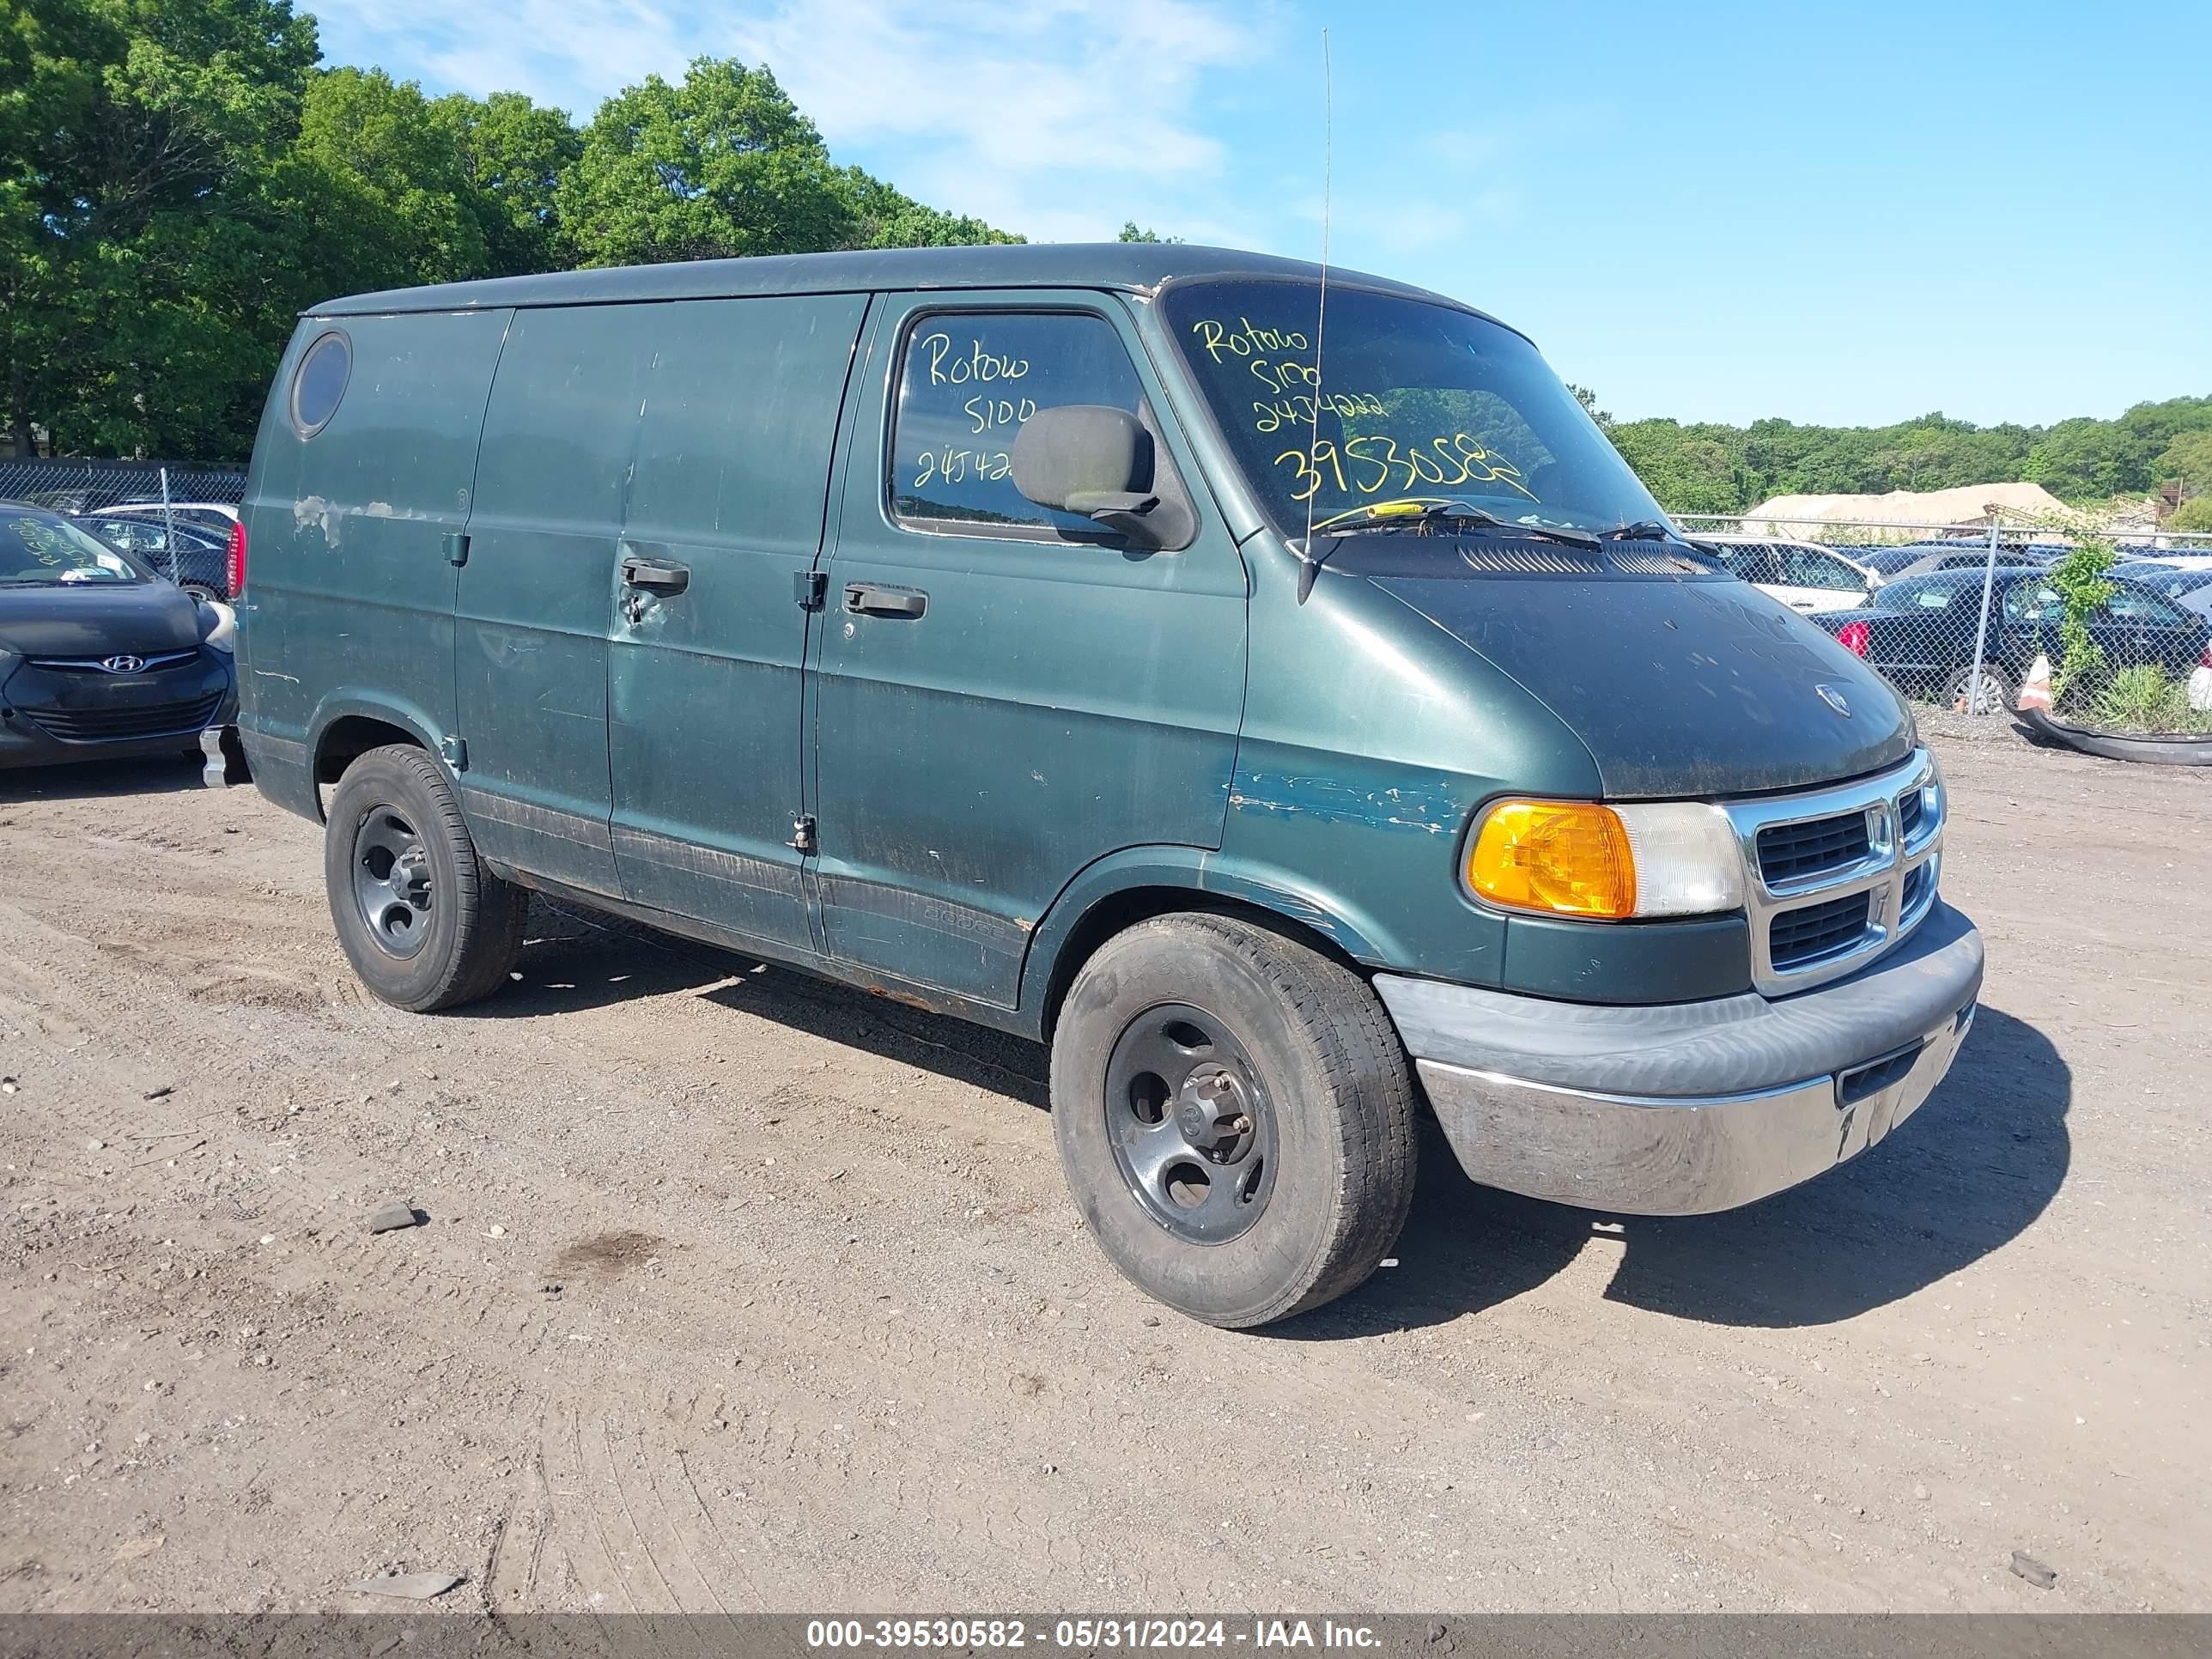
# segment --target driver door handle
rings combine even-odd
[[[918,618],[927,611],[927,594],[922,591],[852,582],[844,587],[844,607],[848,613],[911,618]]]
[[[683,593],[688,587],[690,574],[689,566],[678,562],[630,556],[623,558],[620,568],[624,585],[663,595]]]

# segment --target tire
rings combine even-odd
[[[223,601],[226,596],[212,586],[198,581],[187,580],[178,584],[183,592],[198,600],[215,602]]]
[[[1392,1247],[1410,1209],[1416,1167],[1415,1094],[1402,1048],[1373,990],[1350,969],[1274,931],[1237,918],[1179,913],[1145,921],[1107,940],[1075,975],[1060,1014],[1051,1048],[1051,1100],[1056,1142],[1067,1183],[1088,1227],[1115,1267],[1152,1297],[1202,1322],[1227,1328],[1257,1328],[1325,1304],[1364,1283]],[[1189,1139],[1194,1112],[1202,1141]]]
[[[2007,670],[1998,663],[1985,661],[1981,667],[1982,689],[1978,702],[1982,706],[1966,710],[1969,714],[2002,714],[2011,711],[2018,694],[2018,685]],[[1940,701],[1944,708],[1956,708],[1966,696],[1969,680],[1974,677],[1972,665],[1960,668],[1945,680]]]
[[[325,860],[327,895],[341,945],[361,981],[380,1000],[410,1012],[430,1012],[465,1005],[503,986],[521,943],[528,895],[483,869],[445,773],[425,750],[409,745],[389,745],[366,752],[346,769],[333,793],[326,824]]]

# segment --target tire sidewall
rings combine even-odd
[[[1249,959],[1206,934],[1143,925],[1108,942],[1081,971],[1061,1011],[1052,1048],[1051,1088],[1055,1139],[1072,1196],[1106,1255],[1123,1274],[1168,1306],[1211,1323],[1235,1326],[1262,1323],[1291,1310],[1328,1252],[1340,1205],[1345,1137],[1334,1099],[1310,1036],[1299,1029],[1278,983]],[[1188,1003],[1218,1019],[1243,1042],[1275,1117],[1277,1170],[1265,1211],[1248,1231],[1219,1244],[1199,1244],[1176,1238],[1130,1192],[1108,1133],[1104,1082],[1112,1048],[1128,1024],[1150,1009],[1168,1003]]]
[[[380,999],[400,1006],[428,1003],[451,980],[459,945],[464,901],[457,854],[447,830],[445,792],[402,757],[372,751],[347,769],[333,793],[325,827],[325,862],[327,895],[339,941],[355,970]],[[396,809],[415,827],[432,866],[433,901],[428,936],[412,957],[395,958],[377,944],[359,909],[352,888],[352,853],[358,831],[371,813],[386,805]]]

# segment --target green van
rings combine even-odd
[[[260,788],[325,825],[329,900],[344,951],[376,996],[427,1013],[506,984],[532,890],[1049,1043],[1055,1139],[1079,1208],[1114,1265],[1160,1301],[1223,1327],[1275,1322],[1357,1286],[1389,1253],[1411,1200],[1421,1100],[1475,1182],[1620,1214],[1698,1213],[1748,1203],[1850,1159],[1920,1106],[1966,1037],[1983,972],[1979,935],[1938,896],[1945,789],[1899,699],[1844,648],[1687,544],[1525,337],[1462,303],[1382,279],[1218,249],[1117,244],[830,254],[574,272],[362,295],[303,316],[258,429],[240,544],[241,735]]]

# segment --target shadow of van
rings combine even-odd
[[[1656,1313],[1722,1325],[1796,1327],[1841,1322],[1921,1290],[2001,1247],[2033,1222],[2057,1192],[2069,1164],[2070,1071],[2046,1038],[2024,1022],[1985,1005],[1951,1073],[1915,1116],[1868,1153],[1802,1186],[1740,1210],[1694,1218],[1613,1218],[1480,1188],[1468,1182],[1433,1122],[1424,1123],[1417,1197],[1395,1259],[1358,1291],[1268,1333],[1288,1340],[1328,1340],[1446,1322],[1511,1299],[1556,1274],[1601,1231],[1626,1243],[1607,1297]],[[462,1015],[523,1019],[684,990],[782,1025],[1045,1109],[1048,1056],[1042,1046],[605,916],[534,903],[519,982]]]
[[[1359,1291],[1283,1329],[1289,1337],[1328,1337],[1438,1323],[1517,1297],[1561,1269],[1600,1231],[1626,1244],[1606,1297],[1656,1313],[1722,1325],[1788,1328],[1839,1322],[1911,1294],[1976,1261],[2019,1235],[2044,1211],[2063,1182],[2070,1160],[2070,1070],[2047,1039],[2027,1023],[1985,1005],[1951,1073],[1920,1110],[1873,1150],[1811,1182],[1744,1208],[1703,1217],[1610,1217],[1475,1187],[1466,1182],[1433,1125],[1424,1138],[1421,1189],[1397,1252],[1400,1267],[1380,1273]]]

